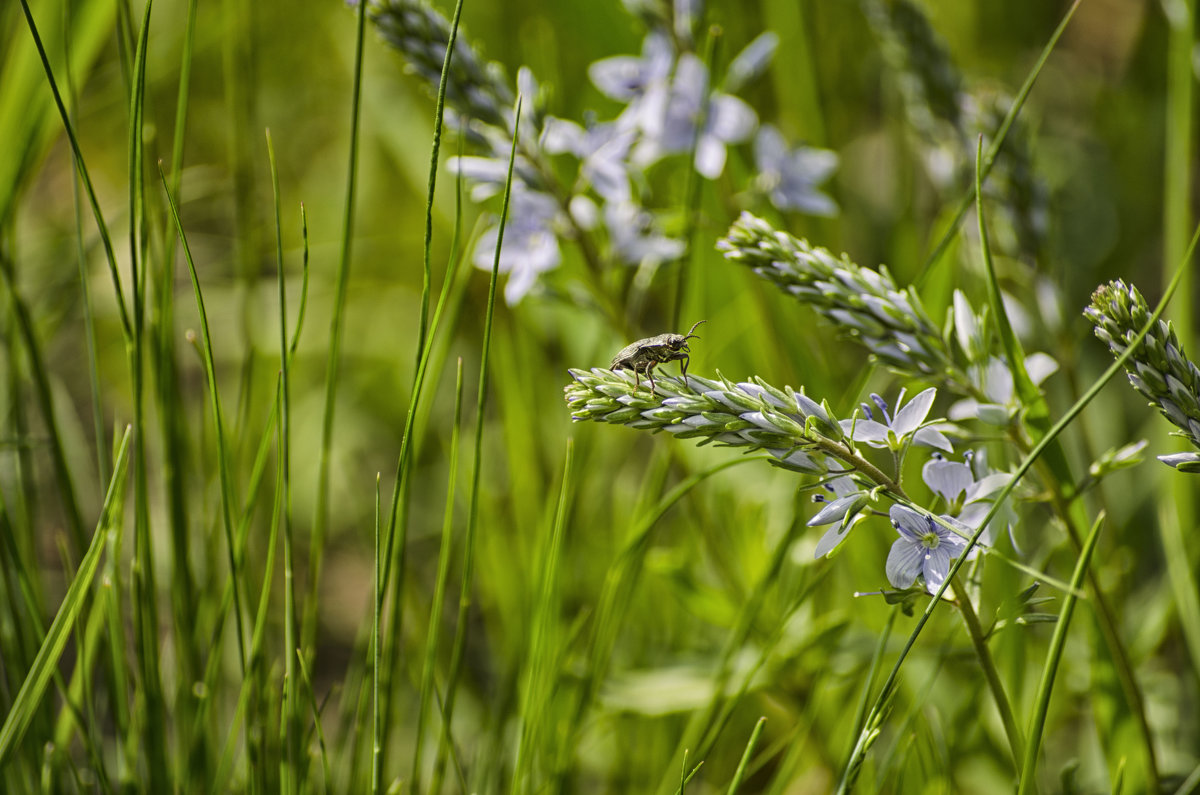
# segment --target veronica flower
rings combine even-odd
[[[916,444],[951,451],[953,447],[947,438],[935,428],[923,425],[936,396],[936,389],[929,388],[918,394],[904,405],[905,390],[901,390],[897,400],[894,416],[890,415],[887,403],[881,396],[872,393],[870,397],[875,406],[874,412],[868,403],[860,404],[867,418],[841,420],[841,427],[854,441],[866,443],[870,446],[898,451],[911,441]],[[875,411],[879,412],[880,420],[875,419]]]
[[[772,125],[764,125],[759,129],[755,142],[755,157],[759,173],[756,180],[759,190],[766,194],[774,206],[781,210],[795,210],[818,216],[835,216],[838,211],[837,204],[815,187],[825,181],[837,166],[838,156],[831,151],[804,147],[790,149],[779,131]]]
[[[913,585],[919,575],[923,578],[926,590],[934,594],[945,580],[952,560],[961,555],[966,545],[966,540],[934,520],[931,516],[921,514],[903,505],[893,505],[889,512],[892,523],[901,538],[894,542],[887,559],[886,574],[890,584],[899,589],[906,589]],[[954,525],[957,520],[941,517]]]
[[[946,502],[946,513],[964,526],[967,535],[973,535],[980,523],[991,509],[995,496],[1011,479],[1010,473],[990,471],[986,463],[986,457],[982,452],[978,455],[966,454],[964,462],[949,461],[937,453],[923,466],[922,478],[928,487]],[[979,538],[979,544],[990,546],[996,537],[998,529],[1004,527],[1010,534],[1017,517],[1009,502],[1004,502]]]
[[[779,34],[769,31],[761,34],[753,40],[731,60],[724,81],[725,91],[733,92],[760,75],[768,68],[779,43]]]
[[[814,558],[824,557],[832,553],[847,537],[849,529],[868,515],[863,510],[869,498],[869,493],[847,475],[825,482],[824,487],[834,495],[834,500],[829,500],[822,495],[814,496],[814,501],[825,503],[824,507],[806,524],[811,527],[830,524],[834,525],[819,541],[814,552]]]
[[[738,98],[718,92],[708,93],[709,79],[707,68],[699,58],[689,52],[678,59],[672,81],[652,84],[636,105],[636,115],[643,137],[634,149],[633,162],[640,166],[648,166],[666,155],[688,152],[695,148],[694,167],[698,173],[713,180],[722,173],[726,158],[726,145],[743,141],[751,135],[757,122],[757,116],[747,104]]]
[[[991,425],[1002,427],[1007,426],[1021,409],[1020,399],[1016,394],[1011,370],[1004,359],[992,355],[985,364],[970,367],[968,373],[971,380],[987,400],[981,401],[974,398],[967,398],[953,404],[948,413],[951,420],[958,420],[974,418]],[[1026,357],[1024,362],[1027,373],[1034,384],[1039,385],[1058,369],[1058,363],[1046,353],[1033,353]]]
[[[596,61],[589,66],[588,73],[592,82],[600,92],[612,99],[629,103],[643,96],[649,88],[665,82],[669,77],[674,60],[674,50],[669,38],[660,31],[651,31],[643,42],[642,56],[615,56]]]
[[[658,264],[678,259],[687,248],[683,241],[668,237],[657,230],[653,214],[631,203],[610,203],[604,207],[604,217],[614,251],[621,260],[630,264]]]
[[[554,227],[559,215],[558,206],[553,198],[545,194],[527,190],[517,190],[515,185],[510,198],[510,206],[499,263],[499,270],[510,275],[505,290],[505,300],[510,305],[518,303],[533,285],[541,273],[556,268],[562,259],[558,239]],[[480,237],[474,251],[472,262],[478,268],[490,271],[493,266],[499,230],[498,224],[485,231]]]
[[[632,197],[627,157],[636,136],[636,130],[620,121],[590,125],[587,129],[572,121],[549,117],[545,123],[542,146],[550,154],[571,153],[581,160],[580,173],[604,200],[612,202],[630,202]]]

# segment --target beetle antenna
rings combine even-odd
[[[687,335],[685,335],[685,339],[692,338],[692,337],[699,338],[699,335],[694,335],[693,333],[696,327],[707,321],[705,320],[698,321],[692,326]]]

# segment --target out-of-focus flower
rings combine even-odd
[[[580,174],[605,201],[628,203],[632,196],[627,158],[637,132],[627,125],[617,122],[594,124],[586,129],[572,121],[550,117],[546,121],[542,144],[546,151],[552,154],[570,153],[581,160]]]
[[[761,34],[753,40],[730,61],[723,85],[725,91],[733,93],[762,74],[770,64],[779,43],[779,36],[770,30]]]
[[[770,200],[775,207],[781,210],[795,210],[816,216],[835,216],[839,209],[831,198],[817,190],[817,186],[826,180],[837,166],[838,158],[833,151],[803,147],[790,149],[780,132],[772,125],[763,125],[759,129],[755,142],[755,154],[758,171],[757,186]]]
[[[604,94],[612,99],[628,103],[640,98],[652,86],[658,85],[668,80],[674,60],[674,50],[668,37],[661,32],[653,31],[644,38],[642,56],[616,56],[596,61],[589,66],[588,73],[593,84]]]
[[[643,136],[634,148],[632,162],[641,167],[648,166],[666,155],[688,152],[695,148],[694,166],[698,174],[714,180],[723,171],[726,158],[726,145],[746,140],[753,133],[758,117],[747,104],[736,97],[718,92],[709,93],[708,69],[699,58],[688,52],[678,59],[672,81],[651,84],[636,105],[636,117]]]
[[[654,215],[648,211],[630,203],[608,203],[604,210],[605,221],[614,251],[621,260],[630,264],[659,264],[675,260],[682,256],[686,248],[684,241],[666,236],[659,231]]]
[[[1021,408],[1019,397],[1015,393],[1011,369],[1003,359],[993,356],[983,365],[969,367],[969,375],[979,391],[989,400],[985,401],[969,398],[956,402],[948,412],[950,419],[959,420],[974,418],[991,425],[1005,427],[1016,417]],[[1038,352],[1025,357],[1025,368],[1033,383],[1039,385],[1058,369],[1058,364],[1050,355]]]
[[[505,300],[510,305],[518,303],[530,289],[540,274],[557,267],[562,259],[555,227],[559,214],[558,206],[553,198],[545,194],[526,190],[518,190],[513,187],[498,269],[509,275],[505,288]],[[478,268],[490,271],[493,265],[499,230],[498,224],[485,231],[480,237],[474,251],[472,262]]]

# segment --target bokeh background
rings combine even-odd
[[[429,783],[441,723],[418,708],[430,627],[441,625],[433,682],[444,693],[456,629],[467,638],[446,790],[644,792],[669,787],[703,736],[704,767],[687,792],[725,792],[759,716],[768,717],[742,792],[829,792],[855,737],[852,719],[881,634],[896,621],[884,658],[904,640],[913,622],[877,596],[893,531],[877,519],[830,560],[812,560],[819,532],[803,527],[816,509],[798,476],[752,460],[691,483],[686,479],[741,454],[621,428],[572,423],[561,396],[569,368],[603,367],[626,342],[704,318],[690,371],[802,387],[847,415],[871,390],[894,397],[900,382],[812,313],[721,256],[714,244],[744,208],[864,266],[886,265],[901,285],[916,279],[970,187],[964,171],[940,179],[930,164],[971,155],[941,150],[914,128],[902,75],[870,13],[875,3],[709,0],[704,18],[715,70],[765,29],[781,37],[772,67],[739,94],[792,141],[836,151],[840,165],[823,188],[841,208],[834,219],[776,212],[747,193],[756,169],[750,144],[733,146],[723,175],[700,183],[690,254],[654,273],[618,328],[577,297],[583,258],[566,242],[561,266],[519,304],[496,303],[482,439],[478,523],[467,624],[458,621],[476,394],[489,276],[468,262],[482,209],[464,197],[458,245],[454,175],[442,167],[432,213],[433,285],[456,284],[437,337],[413,446],[402,593],[387,600],[395,667],[383,696],[393,721],[382,755],[384,782]],[[137,215],[148,263],[173,263],[151,286],[151,307],[173,294],[172,316],[151,312],[147,337],[171,352],[147,371],[176,385],[147,394],[146,491],[163,696],[157,713],[141,699],[144,672],[80,668],[75,638],[59,668],[94,682],[91,744],[62,727],[63,692],[52,685],[3,774],[17,791],[151,790],[154,762],[116,735],[112,677],[128,677],[132,737],[160,731],[174,791],[358,791],[370,782],[370,651],[377,489],[386,514],[414,383],[434,102],[429,86],[366,24],[348,287],[340,321],[334,312],[350,153],[357,13],[340,2],[197,2],[182,160],[172,157],[190,4],[158,0],[150,17],[144,88],[144,210]],[[1193,205],[1192,3],[1084,0],[1019,114],[1019,144],[1038,194],[1036,240],[998,234],[998,268],[1031,348],[1053,354],[1062,368],[1046,385],[1053,413],[1064,411],[1110,362],[1081,313],[1097,284],[1120,276],[1155,300],[1180,258]],[[89,536],[103,501],[114,436],[136,417],[131,371],[104,249],[74,176],[72,154],[18,3],[0,8],[0,249],[12,275],[4,284],[1,488],[7,508],[1,711],[9,711],[37,649],[17,572],[26,572],[42,627],[49,625],[83,550],[74,548],[15,303],[27,308],[53,392],[54,411]],[[1177,786],[1200,761],[1194,595],[1197,550],[1185,478],[1150,459],[1089,496],[1089,516],[1105,507],[1110,525],[1092,562],[1113,603],[1143,689],[1163,777]],[[945,610],[922,637],[859,786],[881,792],[989,792],[1012,785],[1003,737],[954,616]],[[130,289],[130,68],[143,8],[134,2],[30,2]],[[511,76],[527,65],[542,83],[544,110],[563,119],[612,118],[620,108],[588,82],[589,63],[640,50],[646,26],[620,2],[467,1],[461,34]],[[1145,763],[1086,607],[1075,625],[1047,726],[1043,788],[1145,791]],[[283,557],[270,555],[277,446],[273,410],[280,364],[276,240],[267,128],[275,148],[289,330],[302,295],[303,205],[308,263],[306,318],[290,373],[290,513],[300,614],[315,618],[306,658],[317,719],[304,706],[300,775],[283,775],[279,701],[286,661]],[[969,94],[981,103],[1017,92],[1070,4],[1040,0],[988,3],[927,0],[918,4]],[[179,209],[207,307],[238,519],[247,527],[244,584],[255,599],[273,565],[256,697],[237,711],[244,680],[220,605],[228,577],[214,429],[202,359],[188,335],[200,321],[155,164],[181,185]],[[1151,456],[1183,448],[1118,378],[1070,429],[1065,443],[1079,472],[1103,449],[1148,437]],[[956,287],[982,301],[982,273],[972,213],[921,287],[939,323]],[[998,631],[993,645],[1020,716],[1026,716],[1052,627],[1033,624]],[[1075,556],[1032,485],[1013,536],[1027,564],[1066,580]],[[317,499],[333,323],[344,323],[326,506]],[[688,206],[686,167],[668,164],[650,172],[647,189],[659,209]],[[1032,578],[1003,566],[989,568],[980,614],[993,618]],[[448,480],[456,477],[447,603],[431,619]],[[131,621],[133,542],[111,554],[123,621]],[[450,472],[456,360],[462,358],[466,399],[458,470]],[[608,582],[620,607],[608,658],[598,659],[596,626]],[[569,439],[573,457],[559,549],[550,546]],[[1186,286],[1167,313],[1188,345],[1194,300]],[[681,483],[689,487],[641,537],[636,532]],[[267,437],[265,485],[254,489],[257,451]],[[1164,524],[1183,521],[1180,549],[1164,541]],[[96,384],[89,377],[88,325],[94,327]],[[412,760],[418,725],[424,725],[424,759]],[[318,548],[311,534],[321,512],[329,519]],[[142,655],[128,626],[116,643]],[[1168,575],[1168,556],[1184,561],[1182,580]],[[552,554],[558,578],[542,593]],[[217,765],[232,732],[232,762]],[[997,208],[1017,194],[997,187]],[[183,498],[171,495],[170,460]],[[447,133],[443,159],[460,145]]]

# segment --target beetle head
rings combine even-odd
[[[700,338],[693,333],[696,327],[707,321],[701,320],[694,324],[687,335],[671,334],[666,335],[667,343],[674,351],[681,352],[691,352],[686,341],[691,338]]]

